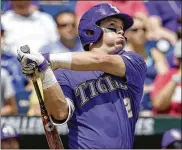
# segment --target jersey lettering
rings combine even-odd
[[[84,82],[79,85],[75,88],[75,94],[77,97],[79,96],[81,100],[80,105],[82,106],[86,103],[91,99],[99,95],[100,94],[114,91],[118,89],[126,90],[128,89],[127,86],[112,79],[111,76],[107,76],[103,77],[105,78],[101,77],[97,80],[93,80],[88,82]],[[86,94],[86,90],[88,91],[87,96]]]
[[[87,83],[83,82],[85,83],[80,84],[75,90],[75,95],[78,96],[80,95],[81,101],[81,106],[83,106],[87,101],[88,103],[89,99],[86,95],[85,92],[86,87],[88,86]]]
[[[100,82],[103,82],[101,81],[105,79],[101,78],[103,77],[99,78],[97,82],[96,81],[96,86],[98,90],[100,93],[104,93],[108,92],[108,91],[105,85]]]
[[[110,76],[107,76],[103,79],[105,79],[107,84],[108,84],[109,90],[110,92],[116,90],[116,83],[115,85],[114,80],[113,82]]]
[[[93,98],[99,95],[98,94],[98,93],[94,85],[94,82],[96,81],[90,81],[92,82],[88,82],[88,83],[91,93],[90,97]]]

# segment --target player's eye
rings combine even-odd
[[[107,29],[112,31],[116,33],[117,33],[117,29],[109,27],[108,29],[107,27]]]

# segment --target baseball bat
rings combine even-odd
[[[42,98],[40,90],[37,82],[36,79],[33,79],[32,81],[37,95],[40,106],[42,120],[45,133],[48,144],[50,149],[64,149],[62,141],[55,126],[55,124],[54,126],[50,120],[48,113],[44,104],[43,98]],[[21,51],[25,53],[30,53],[30,48],[26,45],[20,48]]]

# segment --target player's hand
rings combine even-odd
[[[38,78],[41,72],[44,72],[49,66],[49,64],[47,60],[39,53],[25,53],[20,50],[17,51],[18,55],[18,60],[21,64],[22,68],[22,71],[24,75],[32,77],[32,75],[36,75],[36,78]]]

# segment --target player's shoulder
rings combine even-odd
[[[146,64],[142,56],[137,53],[133,51],[128,51],[122,50],[118,52],[118,55],[120,55],[128,59],[128,60],[135,61],[136,61],[141,64]]]
[[[60,85],[66,85],[71,87],[70,82],[71,81],[69,76],[70,72],[69,74],[70,70],[63,69],[59,68],[61,69],[56,69],[54,72],[54,74],[57,80]]]
[[[54,71],[54,73],[56,77],[57,80],[61,82],[65,82],[65,81],[70,83],[73,86],[75,86],[83,82],[89,81],[92,80],[96,80],[96,79],[104,74],[104,72],[96,71],[77,71],[66,69],[58,69]]]
[[[58,81],[59,80],[62,81],[60,80],[65,80],[70,81],[75,79],[75,78],[79,79],[82,73],[80,72],[82,71],[74,71],[69,69],[65,69],[59,68],[60,69],[56,69],[54,72],[54,74]]]
[[[59,69],[54,70],[54,75],[59,78],[62,77],[67,76],[65,75],[69,74],[70,70],[66,69],[59,68]]]

